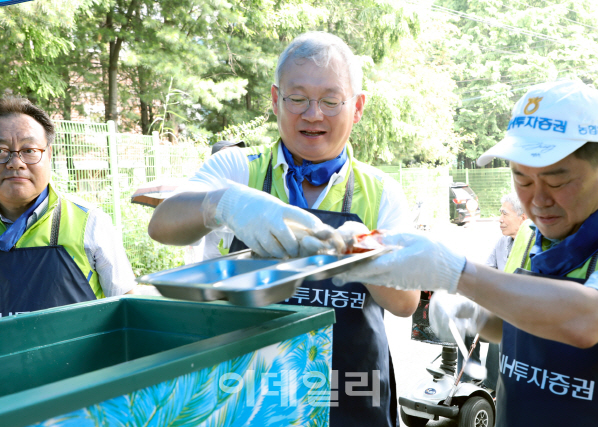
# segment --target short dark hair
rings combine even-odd
[[[54,140],[55,136],[55,126],[47,113],[39,107],[35,105],[26,98],[9,95],[0,98],[0,117],[4,117],[12,115],[21,114],[28,115],[38,122],[44,129],[48,146],[50,146]]]
[[[594,142],[588,142],[582,146],[578,149],[572,153],[576,158],[588,161],[594,168],[598,167],[598,143]]]

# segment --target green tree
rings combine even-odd
[[[386,55],[379,64],[367,63],[365,85],[367,96],[365,112],[361,121],[354,129],[352,138],[357,156],[362,160],[376,164],[448,163],[454,157],[460,145],[460,138],[453,130],[453,115],[459,99],[452,91],[455,85],[452,77],[458,68],[451,57],[447,41],[455,34],[456,28],[441,18],[422,15],[420,19],[420,32],[415,36],[406,36],[401,38],[394,49]]]
[[[76,25],[75,18],[79,12],[89,10],[90,1],[58,0],[51,3],[34,1],[0,8],[0,43],[3,60],[0,65],[0,87],[33,99],[45,100],[64,95],[67,85],[61,72],[56,65],[57,58],[68,53],[73,47],[71,34]]]
[[[598,34],[597,30],[598,6],[596,2],[585,0],[570,0],[560,3],[550,0],[440,0],[433,9],[450,17],[461,33],[452,40],[454,55],[465,64],[460,73],[456,74],[457,88],[456,93],[460,96],[462,105],[457,111],[455,122],[457,132],[466,136],[460,160],[467,166],[483,152],[502,139],[507,128],[512,106],[532,84],[564,78],[580,79],[587,83],[594,83],[598,77]]]

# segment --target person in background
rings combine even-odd
[[[501,198],[500,218],[499,221],[501,231],[503,235],[497,241],[486,262],[487,266],[503,271],[506,264],[515,238],[521,226],[527,218],[516,193],[511,193]],[[487,376],[483,381],[483,385],[494,393],[496,389],[498,379],[499,361],[499,345],[494,343],[489,343],[485,366],[487,370]],[[478,345],[471,356],[474,361],[480,362],[480,346]],[[468,347],[472,345],[474,337],[468,335],[464,341]],[[459,352],[458,359],[459,370],[463,362],[463,356]],[[471,378],[464,374],[464,380],[471,380]]]
[[[440,243],[419,235],[402,233],[386,236],[385,244],[399,247],[366,265],[359,266],[337,277],[338,283],[367,277],[369,282],[401,289],[436,290],[430,305],[430,320],[435,331],[444,336],[449,336],[448,325],[451,318],[463,335],[479,333],[488,340],[501,343],[500,370],[496,400],[497,427],[537,427],[574,425],[595,425],[598,415],[598,274],[595,270],[598,256],[598,90],[578,81],[561,80],[532,86],[515,105],[505,138],[477,159],[481,167],[496,157],[509,160],[516,191],[531,224],[522,226],[515,240],[504,272],[472,262]]]
[[[232,233],[224,233],[217,231],[213,231],[198,241],[186,247],[184,255],[184,260],[185,264],[191,264],[219,257],[224,254],[222,249],[229,248],[233,237]],[[214,155],[222,150],[236,147],[241,148],[247,147],[244,141],[235,142],[226,140],[216,142],[212,147],[210,155]]]
[[[487,260],[486,265],[500,270],[504,270],[510,252],[515,238],[522,224],[527,218],[524,212],[518,197],[516,193],[511,193],[501,198],[500,218],[499,221],[501,231],[503,235],[497,242]]]
[[[346,43],[336,36],[322,32],[309,32],[294,39],[279,57],[271,90],[272,107],[277,119],[280,138],[275,144],[227,150],[209,158],[190,181],[188,191],[169,198],[156,208],[148,229],[150,236],[161,243],[183,245],[197,240],[215,227],[225,225],[237,236],[231,245],[231,251],[243,248],[242,242],[262,256],[297,257],[302,249],[294,230],[302,229],[318,235],[325,224],[334,228],[359,224],[366,230],[380,229],[395,230],[412,228],[410,213],[400,184],[380,171],[355,159],[349,140],[353,126],[362,118],[366,99],[362,89],[362,71],[360,63]],[[337,321],[333,329],[332,370],[338,372],[338,381],[331,397],[330,425],[334,427],[357,426],[393,427],[398,425],[397,399],[391,360],[383,318],[385,309],[398,316],[410,317],[419,302],[419,292],[402,291],[369,285],[366,277],[338,289],[330,280],[304,282],[295,296],[281,303],[334,308]],[[356,390],[351,389],[356,374],[363,386]]]
[[[47,113],[23,97],[3,97],[0,101],[0,315],[5,316],[133,292],[136,285],[133,271],[125,253],[121,239],[117,234],[108,215],[84,202],[58,192],[50,181],[51,173],[52,144],[55,136],[55,128]]]

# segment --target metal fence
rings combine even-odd
[[[419,202],[422,212],[425,217],[422,222],[433,228],[437,224],[443,222],[447,222],[449,218],[449,206],[448,199],[449,185],[450,179],[448,167],[426,168],[403,168],[399,166],[380,166],[378,168],[385,172],[400,183],[402,187],[410,207],[414,212]]]
[[[498,216],[501,205],[500,200],[502,196],[514,191],[511,169],[507,167],[501,168],[465,169],[451,169],[450,174],[453,178],[454,182],[466,182],[478,196],[481,212],[481,216],[486,218]]]
[[[194,173],[205,159],[209,148],[190,145],[172,145],[167,141],[161,141],[156,131],[150,136],[116,133],[113,121],[104,124],[56,121],[57,128],[52,157],[53,181],[60,191],[73,194],[100,207],[112,217],[114,225],[121,234],[126,251],[136,274],[178,265],[182,260],[183,249],[164,246],[152,241],[147,234],[147,228],[152,212],[150,208],[131,203],[130,198],[134,191],[145,183],[165,177],[184,178]]]
[[[380,166],[379,168],[400,182],[410,205],[414,208],[418,202],[423,202],[423,208],[428,216],[431,227],[440,222],[445,222],[449,220],[449,182],[466,182],[478,196],[482,218],[495,217],[499,215],[499,210],[501,205],[500,200],[502,196],[514,191],[512,177],[510,168],[456,169],[451,169],[447,167],[427,168],[403,168],[399,166]]]

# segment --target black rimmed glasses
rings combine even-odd
[[[29,165],[36,164],[40,162],[46,149],[26,148],[21,150],[13,151],[6,149],[0,147],[0,164],[6,164],[12,159],[13,153],[17,153],[17,154],[22,162]]]
[[[328,117],[332,117],[338,115],[342,109],[344,104],[345,104],[357,96],[355,95],[348,99],[343,101],[334,97],[325,97],[318,100],[309,98],[302,95],[293,94],[286,96],[283,95],[282,99],[287,110],[288,111],[293,114],[303,114],[309,109],[312,101],[316,101],[321,112]],[[282,93],[279,88],[275,86],[279,93]]]

